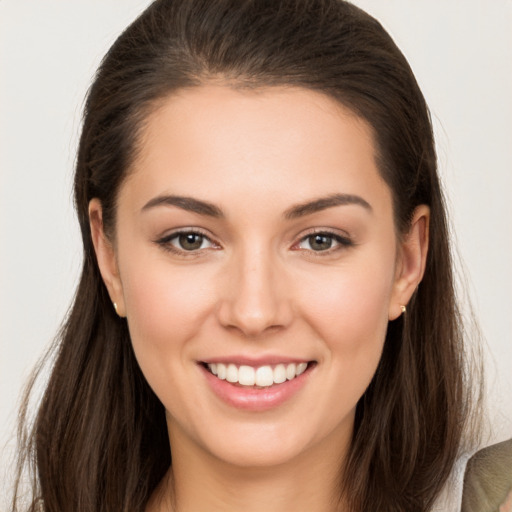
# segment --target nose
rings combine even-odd
[[[223,279],[221,299],[217,309],[219,322],[226,328],[238,331],[246,337],[255,338],[265,333],[285,328],[290,324],[293,312],[284,270],[277,257],[262,249],[257,251],[253,250],[248,250],[231,261],[227,273],[227,279]]]

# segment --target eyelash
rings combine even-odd
[[[343,236],[336,232],[323,229],[317,229],[308,233],[304,236],[296,243],[291,247],[297,250],[305,250],[318,257],[349,248],[355,245],[353,241],[347,236]],[[338,245],[332,246],[324,250],[316,251],[312,249],[305,249],[298,246],[314,236],[320,236],[330,239]]]
[[[202,242],[207,241],[211,244],[214,249],[220,248],[220,246],[213,241],[209,236],[202,231],[197,229],[183,229],[164,236],[156,241],[157,244],[167,251],[181,256],[188,257],[197,256],[199,252],[207,248],[200,248],[193,250],[180,249],[172,244],[173,240],[177,239],[181,236],[192,235],[202,238]]]
[[[209,248],[219,249],[220,245],[215,242],[206,234],[202,231],[197,229],[183,229],[164,236],[156,241],[157,244],[167,251],[181,256],[188,257],[198,256],[199,252]],[[343,236],[333,231],[319,229],[311,232],[301,237],[299,241],[293,244],[292,250],[307,251],[316,256],[321,256],[354,246],[354,242],[347,236]],[[181,236],[186,236],[189,235],[194,235],[202,238],[201,245],[205,241],[210,243],[212,247],[188,250],[174,246],[171,241],[178,239]],[[330,239],[337,244],[326,249],[316,251],[312,249],[306,249],[299,246],[314,236],[321,236]]]

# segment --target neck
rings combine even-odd
[[[337,451],[333,445],[333,441],[328,439],[292,460],[272,467],[246,467],[234,466],[216,458],[196,445],[188,442],[179,433],[172,436],[173,456],[172,468],[166,476],[147,508],[147,512],[188,512],[200,510],[220,510],[227,512],[244,510],[244,512],[283,512],[301,510],[316,512],[345,512],[349,509],[342,505],[340,500],[341,466],[347,447],[349,438],[337,440]]]

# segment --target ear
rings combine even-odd
[[[118,266],[113,245],[105,234],[103,225],[102,206],[100,200],[96,198],[90,201],[89,206],[89,218],[92,240],[100,272],[109,294],[111,300],[119,316],[125,317],[125,308],[122,284],[119,274]]]
[[[393,320],[399,317],[402,313],[402,306],[406,306],[423,277],[425,269],[429,242],[429,232],[430,210],[428,206],[424,205],[420,205],[415,210],[411,223],[409,232],[405,235],[399,246],[395,279],[388,315],[389,320]]]

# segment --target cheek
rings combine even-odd
[[[316,286],[310,286],[310,291],[304,301],[302,309],[306,312],[310,324],[315,326],[316,330],[327,345],[333,358],[339,357],[342,365],[351,371],[351,367],[376,367],[382,350],[388,323],[388,309],[392,291],[393,277],[393,265],[364,265],[348,269],[336,269],[335,275],[330,275],[321,287],[321,281],[316,280]]]
[[[168,410],[190,421],[187,397],[194,392],[188,373],[192,363],[191,351],[200,329],[211,308],[211,293],[204,286],[205,277],[200,273],[171,267],[160,260],[127,267],[123,287],[130,335],[135,356],[142,372],[149,385]]]
[[[172,268],[163,258],[125,266],[125,277],[123,281],[123,290],[132,343],[142,367],[143,358],[169,362],[169,353],[175,355],[187,348],[186,342],[195,336],[211,308],[212,300],[211,290],[204,284],[208,282],[208,277],[194,269]]]
[[[375,261],[343,266],[316,273],[315,279],[309,279],[302,274],[300,309],[303,317],[321,345],[319,367],[322,377],[322,392],[311,396],[308,407],[312,417],[321,418],[322,429],[330,430],[353,421],[353,416],[357,403],[371,382],[380,360],[385,339],[388,322],[388,306],[392,289],[394,270],[394,260],[390,257],[387,262]]]

